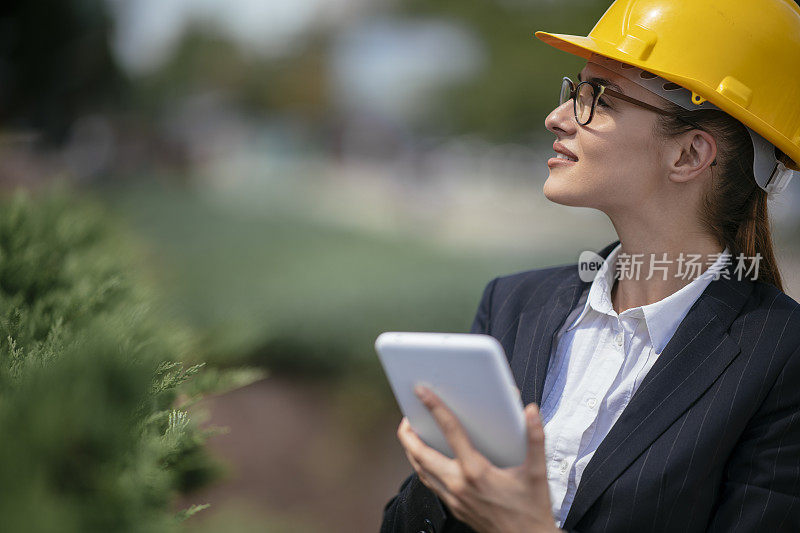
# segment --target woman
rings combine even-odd
[[[441,426],[457,456],[451,460],[423,444],[403,418],[397,433],[414,470],[385,508],[382,531],[609,531],[800,531],[800,305],[785,294],[772,247],[766,197],[782,191],[800,160],[800,8],[792,0],[617,0],[586,37],[536,33],[547,44],[588,59],[577,81],[563,80],[560,105],[548,115],[544,125],[557,137],[543,194],[556,203],[597,208],[610,217],[620,239],[602,250],[603,265],[591,281],[583,281],[575,264],[497,277],[486,286],[471,332],[494,335],[503,345],[526,408],[529,440],[527,461],[519,467],[499,470],[472,448],[458,421],[434,393],[419,394]],[[704,257],[703,268],[687,276],[687,257]],[[658,269],[649,276],[635,268],[637,256]]]

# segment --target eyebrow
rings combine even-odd
[[[619,85],[605,78],[599,77],[590,77],[589,80],[599,84],[607,87],[620,93],[624,93]],[[583,81],[580,71],[577,76],[579,81]]]

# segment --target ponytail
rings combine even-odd
[[[758,279],[774,285],[782,291],[784,290],[780,273],[778,269],[771,237],[771,228],[768,213],[768,203],[766,191],[757,186],[748,216],[742,221],[730,246],[743,254],[745,258],[755,257],[757,253],[761,255],[758,267]]]

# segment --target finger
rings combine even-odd
[[[423,450],[427,448],[438,454],[438,451],[434,450],[426,445],[416,434],[407,419],[404,417],[398,430],[398,434],[409,462],[412,466],[422,482],[427,486],[438,493],[449,492],[446,487],[442,474],[436,471],[426,468],[422,461],[415,455],[415,451]],[[453,460],[439,453],[448,463],[454,464]],[[450,468],[447,472],[452,473]]]
[[[423,469],[419,463],[415,458],[408,450],[404,448],[404,452],[409,462],[414,470],[419,476],[421,478],[423,477],[424,473]]]
[[[407,431],[409,431],[410,425],[406,417],[403,418],[398,429],[398,437],[403,447],[404,452],[409,462],[415,471],[422,480],[424,472],[421,466],[414,456],[405,445],[403,434]]]
[[[409,462],[421,481],[427,486],[429,482],[426,477],[428,477],[426,473],[419,463],[409,451],[404,449],[405,454]]]
[[[414,470],[423,482],[425,473],[421,466],[409,449],[406,445],[404,433],[408,431],[413,431],[411,428],[407,418],[403,416],[397,434],[403,448],[405,454],[409,462]]]
[[[410,452],[406,451],[406,455],[415,472],[416,472],[421,482],[426,486],[438,494],[448,491],[447,490],[444,482],[433,474],[425,470]]]
[[[445,479],[452,479],[457,476],[460,468],[454,459],[448,457],[426,444],[416,433],[406,419],[405,423],[401,422],[401,426],[398,430],[398,437],[406,452],[412,456],[422,471],[426,473],[429,477],[435,477],[443,483]]]
[[[414,388],[415,392],[422,402],[429,410],[442,431],[447,441],[457,458],[463,462],[475,460],[475,456],[480,454],[476,451],[459,420],[439,396],[429,389],[421,385]]]
[[[418,462],[425,465],[426,469],[431,470],[427,465],[439,465],[455,461],[437,450],[427,445],[417,434],[413,429],[405,417],[397,431],[398,438],[403,446],[408,452],[412,453]]]
[[[525,407],[525,411],[528,443],[525,463],[527,472],[536,475],[541,475],[546,469],[546,465],[544,443],[545,437],[539,409],[537,404],[532,403]]]

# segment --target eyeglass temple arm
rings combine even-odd
[[[668,116],[672,115],[672,113],[646,103],[639,100],[634,99],[623,94],[608,88],[604,86],[601,86],[603,90],[601,94],[605,94],[633,104],[658,113],[664,115]]]

